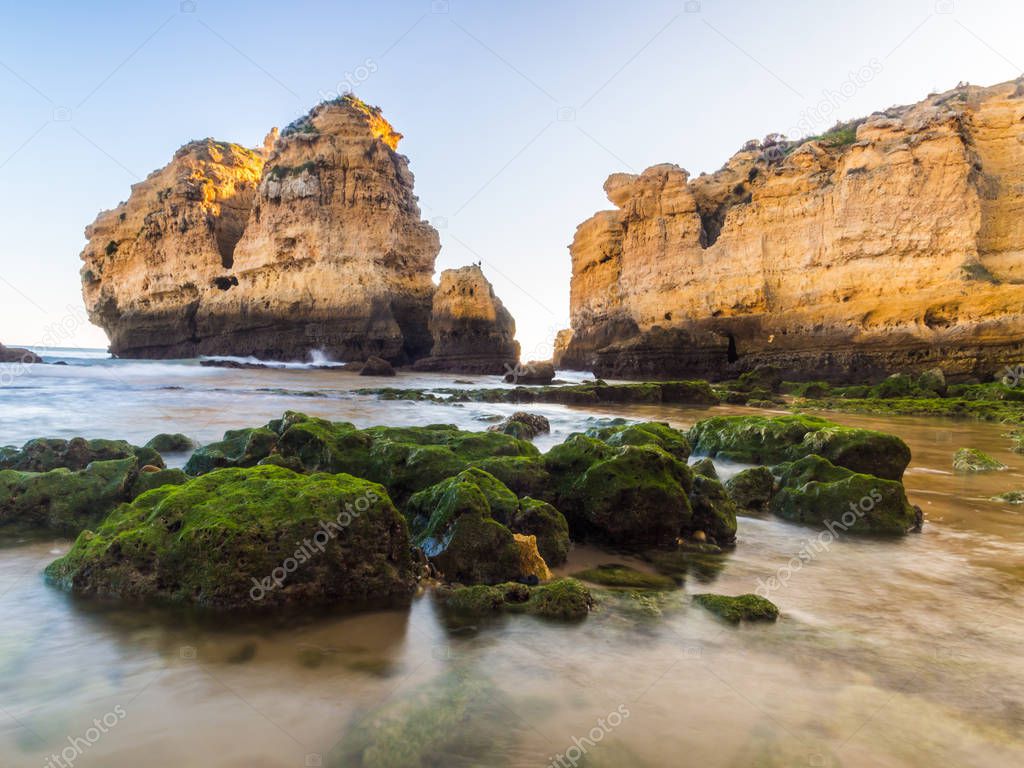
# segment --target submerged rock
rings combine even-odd
[[[91,462],[135,458],[140,466],[151,465],[163,468],[165,463],[159,453],[151,448],[134,446],[123,440],[87,439],[77,437],[70,440],[41,438],[31,440],[20,449],[8,448],[0,450],[0,469],[9,469],[27,472],[46,472],[59,468],[75,471],[85,469]]]
[[[900,480],[911,458],[909,447],[897,436],[876,431],[842,426],[817,416],[795,414],[775,417],[761,416],[721,416],[700,421],[690,429],[689,438],[695,453],[744,463],[771,464],[795,460],[812,454],[821,456],[833,463],[856,472],[868,474],[891,480]]]
[[[741,471],[726,481],[725,488],[740,510],[751,512],[766,512],[774,491],[775,479],[768,467],[753,467]]]
[[[1010,491],[991,497],[991,501],[996,501],[1013,504],[1024,504],[1024,491]]]
[[[675,580],[666,576],[648,573],[617,563],[609,563],[574,573],[574,578],[608,587],[618,588],[664,590],[669,589],[675,589],[677,585]]]
[[[47,568],[47,578],[62,588],[80,595],[137,600],[152,598],[225,610],[295,605],[350,606],[382,605],[410,599],[414,583],[407,525],[380,485],[343,474],[300,475],[277,466],[222,469],[178,486],[158,488],[117,509],[96,530],[82,533],[68,553]]]
[[[737,624],[743,621],[760,621],[773,622],[778,618],[779,610],[771,601],[754,594],[748,594],[737,596],[728,596],[706,593],[693,595],[693,602],[705,608],[726,621]]]
[[[962,448],[957,451],[953,460],[953,470],[960,472],[982,472],[1004,470],[1008,467],[979,450],[968,448]]]
[[[396,376],[396,372],[393,366],[388,361],[376,356],[371,356],[360,366],[359,375],[364,376],[380,376],[387,377]]]
[[[771,501],[771,513],[795,522],[825,526],[836,536],[846,532],[856,533],[903,534],[921,529],[922,512],[908,503],[903,485],[898,482],[852,471],[844,467],[837,467],[824,458],[812,455],[774,469],[779,475],[779,489]]]
[[[562,578],[548,583],[531,587],[523,584],[509,583],[493,586],[480,585],[467,587],[441,587],[435,594],[443,607],[457,614],[477,616],[501,612],[518,612],[555,619],[578,620],[585,618],[594,605],[594,599],[588,588],[575,578]]]

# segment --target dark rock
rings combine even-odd
[[[27,349],[6,347],[0,343],[0,363],[42,364],[43,360],[36,354]]]
[[[499,432],[511,435],[521,439],[530,440],[540,434],[550,432],[550,422],[545,416],[518,411],[499,423],[488,427],[488,431]]]
[[[741,471],[725,482],[726,490],[737,505],[741,511],[762,513],[766,511],[773,494],[775,481],[774,477],[769,469],[765,467],[754,467]]]
[[[70,440],[43,438],[32,439],[20,449],[7,448],[0,451],[0,469],[11,469],[26,472],[45,472],[59,468],[75,471],[85,469],[91,462],[132,458],[137,459],[139,466],[152,465],[161,468],[165,467],[162,457],[152,448],[134,446],[122,440],[86,439],[77,437]]]
[[[555,376],[555,369],[551,361],[533,361],[518,365],[511,371],[505,374],[504,382],[525,385],[546,385],[551,384]]]
[[[359,371],[359,375],[364,376],[395,376],[396,372],[391,363],[381,358],[374,356],[370,356],[362,365]]]
[[[190,451],[196,448],[197,444],[193,439],[181,433],[171,434],[162,433],[157,435],[146,443],[145,447],[156,451],[160,453],[180,453]]]

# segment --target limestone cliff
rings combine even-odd
[[[776,137],[749,143],[719,171],[693,179],[679,166],[659,164],[638,175],[613,174],[604,187],[616,210],[600,212],[579,226],[572,244],[571,332],[559,335],[555,362],[609,376],[727,376],[770,362],[804,378],[872,378],[896,371],[941,367],[954,376],[987,376],[1024,356],[1024,80],[986,88],[965,86],[837,127],[821,137],[790,143]]]
[[[210,140],[192,143],[179,150],[170,164],[133,187],[131,198],[114,210],[103,213],[86,232],[89,242],[83,254],[83,294],[92,319],[109,333],[112,353],[125,357],[186,357],[217,354],[250,355],[268,359],[303,359],[314,349],[340,360],[362,360],[374,355],[402,364],[427,354],[432,343],[428,328],[433,290],[432,274],[440,243],[436,232],[421,220],[407,159],[395,151],[401,137],[376,109],[348,96],[320,105],[268,141],[262,153]]]
[[[515,340],[515,321],[494,292],[479,266],[474,265],[442,272],[439,285],[434,295],[430,323],[433,344],[430,356],[418,361],[415,367],[420,370],[440,370],[482,374],[503,374],[515,368],[519,360],[519,345]]]

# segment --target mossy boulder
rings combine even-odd
[[[705,457],[695,462],[690,466],[695,475],[701,475],[713,479],[719,479],[717,470],[712,459]]]
[[[573,578],[612,588],[659,590],[673,589],[677,586],[676,581],[669,577],[662,575],[647,573],[619,563],[608,563],[574,573]]]
[[[13,470],[0,470],[0,528],[13,528],[17,530],[45,530],[66,535],[73,535],[98,522],[118,505],[133,498],[140,476],[137,458],[120,459],[94,462],[79,471],[59,468],[44,472],[28,472]],[[171,482],[161,471],[152,475],[161,475],[161,481]]]
[[[205,474],[221,468],[234,467],[252,467],[271,454],[276,447],[279,435],[266,428],[245,428],[226,432],[222,440],[200,447],[191,455],[184,468],[185,473],[193,476]]]
[[[552,619],[577,620],[585,618],[594,605],[594,599],[588,588],[575,578],[562,578],[540,585],[530,587],[523,584],[509,583],[491,586],[481,585],[466,587],[441,587],[436,592],[436,597],[445,609],[457,614],[476,616],[505,612],[523,613]]]
[[[190,451],[197,447],[197,443],[191,438],[183,434],[179,433],[170,434],[166,433],[162,433],[155,436],[146,443],[145,447],[156,451],[161,454],[168,453],[182,453]]]
[[[140,470],[131,484],[129,500],[133,499],[148,491],[167,485],[182,485],[191,479],[182,469],[158,469],[148,465]]]
[[[741,471],[725,482],[725,489],[741,511],[762,513],[766,511],[774,491],[775,478],[767,467],[753,467]]]
[[[821,417],[794,414],[782,416],[720,416],[701,421],[694,425],[688,434],[695,453],[744,463],[771,464],[796,460],[812,454],[823,456],[833,463],[851,470],[892,480],[900,480],[911,458],[909,447],[897,436],[876,431],[842,426]]]
[[[773,622],[777,620],[780,610],[770,601],[755,594],[746,594],[738,596],[728,596],[706,593],[693,595],[693,602],[703,607],[729,623],[738,624],[742,622]]]
[[[693,529],[693,517],[689,496],[693,486],[693,477],[689,467],[655,445],[628,445],[616,448],[592,437],[575,435],[546,454],[546,465],[552,477],[557,497],[555,504],[566,516],[574,538],[584,538],[619,547],[637,549],[673,545],[680,532]]]
[[[737,518],[738,508],[723,486],[717,479],[699,474],[693,476],[693,487],[689,495],[689,500],[692,511],[692,516],[689,525],[684,527],[683,533],[701,532],[718,545],[728,545],[734,543],[737,530]]]
[[[409,600],[414,583],[407,525],[380,485],[344,474],[303,475],[275,466],[220,469],[182,485],[160,487],[113,511],[95,531],[83,531],[69,552],[46,569],[50,582],[76,594],[132,600],[154,599],[224,610],[289,606],[378,606]]]
[[[509,528],[497,519],[492,501],[499,507],[511,493],[494,478],[481,470],[471,469],[414,494],[405,507],[413,535],[413,541],[448,581],[470,584],[494,584],[522,578],[519,549]],[[504,493],[496,493],[499,486]]]
[[[124,440],[88,439],[77,437],[69,440],[60,439],[38,438],[27,442],[21,449],[7,448],[0,452],[0,469],[8,469],[26,472],[42,473],[61,468],[73,471],[83,470],[93,462],[136,458],[139,466],[151,465],[160,468],[165,466],[160,454],[151,448],[134,446]]]
[[[957,451],[953,460],[954,471],[968,473],[1006,470],[1007,466],[979,450],[970,448],[962,448]]]
[[[687,461],[691,453],[691,446],[684,433],[660,422],[645,422],[634,424],[616,425],[593,428],[587,431],[586,435],[601,440],[611,446],[618,447],[629,445],[654,445],[662,449],[680,461]]]
[[[513,516],[510,527],[513,532],[534,535],[537,539],[538,551],[549,566],[556,566],[566,562],[570,546],[569,526],[565,516],[549,503],[529,497],[525,497],[519,500],[519,508]]]
[[[902,483],[837,467],[821,456],[810,456],[774,469],[779,475],[779,489],[771,501],[771,512],[790,521],[815,525],[825,525],[836,535],[847,532],[858,534],[903,534],[921,528],[921,511],[909,504]]]
[[[517,456],[500,456],[474,460],[471,466],[484,470],[497,478],[518,496],[528,496],[549,501],[553,499],[552,479],[546,467],[544,458],[539,455]]]

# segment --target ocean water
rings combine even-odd
[[[41,570],[70,546],[67,540],[3,540],[0,546],[0,767],[58,766],[51,757],[71,748],[74,767],[221,768],[334,765],[497,766],[1020,766],[1024,759],[1024,508],[990,501],[994,494],[1024,487],[1024,456],[1013,453],[1000,425],[905,417],[879,418],[835,414],[835,421],[896,432],[910,444],[914,457],[905,479],[911,501],[925,509],[923,533],[889,541],[840,537],[808,559],[800,556],[820,531],[770,518],[741,518],[736,550],[688,575],[682,589],[655,602],[608,598],[584,623],[565,626],[517,616],[454,627],[439,614],[429,593],[418,596],[408,610],[209,624],[172,611],[101,606],[70,598],[45,584]],[[502,404],[444,404],[383,401],[353,391],[362,387],[503,386],[497,377],[405,374],[385,380],[305,367],[247,370],[202,367],[196,362],[110,361],[99,351],[43,350],[44,358],[67,366],[0,367],[0,446],[40,436],[124,438],[140,444],[158,432],[184,432],[205,443],[229,429],[261,424],[289,409],[368,425],[448,423],[479,430],[516,407]],[[658,419],[683,428],[712,414],[745,411],[735,407],[623,406],[598,408],[539,405],[528,409],[550,417],[553,433],[538,442],[543,449],[605,418]],[[778,624],[729,627],[688,602],[692,593],[750,593],[773,575],[786,582],[769,595],[783,611]],[[952,454],[962,446],[981,448],[1009,465],[1008,471],[971,476],[951,472]],[[561,574],[608,561],[643,563],[588,547],[576,547]],[[348,746],[369,739],[380,743],[358,763]],[[407,728],[384,727],[384,711],[408,714]],[[456,708],[467,687],[485,693],[463,709]],[[458,734],[439,751],[431,734]]]

